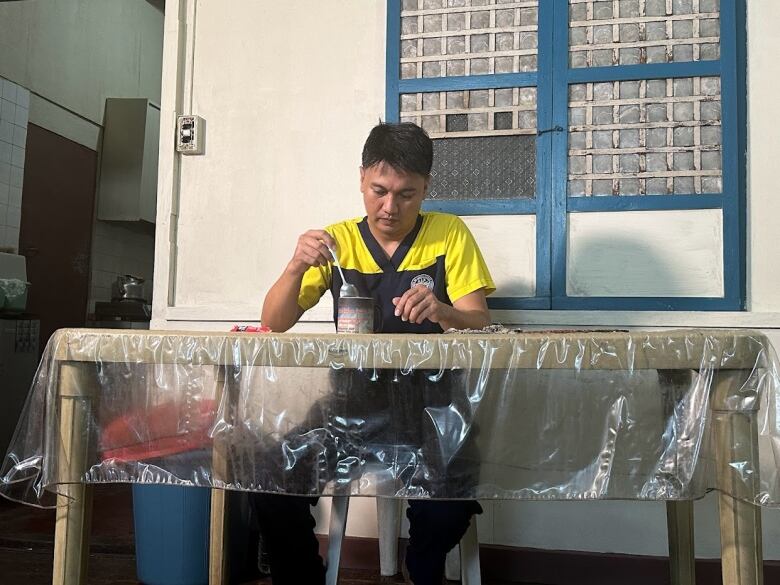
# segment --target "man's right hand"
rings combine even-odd
[[[324,230],[309,230],[299,237],[293,257],[288,265],[288,271],[295,275],[302,275],[309,267],[321,266],[325,265],[334,260],[327,247],[336,250],[336,242],[332,236]]]
[[[336,252],[336,243],[333,237],[327,232],[323,230],[309,230],[299,237],[293,257],[289,262],[286,268],[268,292],[264,301],[261,317],[262,324],[269,327],[276,332],[282,332],[287,330],[295,324],[303,313],[303,309],[298,304],[298,298],[304,273],[311,267],[322,266],[334,260],[328,249],[328,245]]]

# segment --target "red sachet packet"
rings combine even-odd
[[[239,325],[234,325],[230,331],[233,332],[263,333],[270,333],[271,331],[270,327],[263,326]]]

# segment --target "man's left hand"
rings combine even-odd
[[[442,320],[446,320],[446,313],[451,307],[439,301],[431,289],[423,285],[419,285],[408,290],[400,297],[393,298],[392,301],[395,306],[395,315],[403,321],[420,324],[427,319],[434,323],[438,323]]]

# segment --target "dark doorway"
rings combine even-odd
[[[21,217],[19,251],[27,258],[28,279],[31,283],[28,298],[28,312],[40,317],[42,349],[56,328],[85,326],[89,287],[89,272],[96,175],[97,153],[81,145],[30,123],[28,128]]]

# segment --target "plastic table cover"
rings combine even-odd
[[[524,332],[423,335],[252,334],[70,329],[58,331],[48,344],[0,474],[0,495],[38,506],[54,506],[59,484],[123,482],[189,485],[275,493],[398,497],[557,500],[600,499],[681,500],[698,498],[713,488],[761,505],[780,504],[777,473],[780,438],[778,411],[778,361],[766,338],[756,331],[718,330]]]

